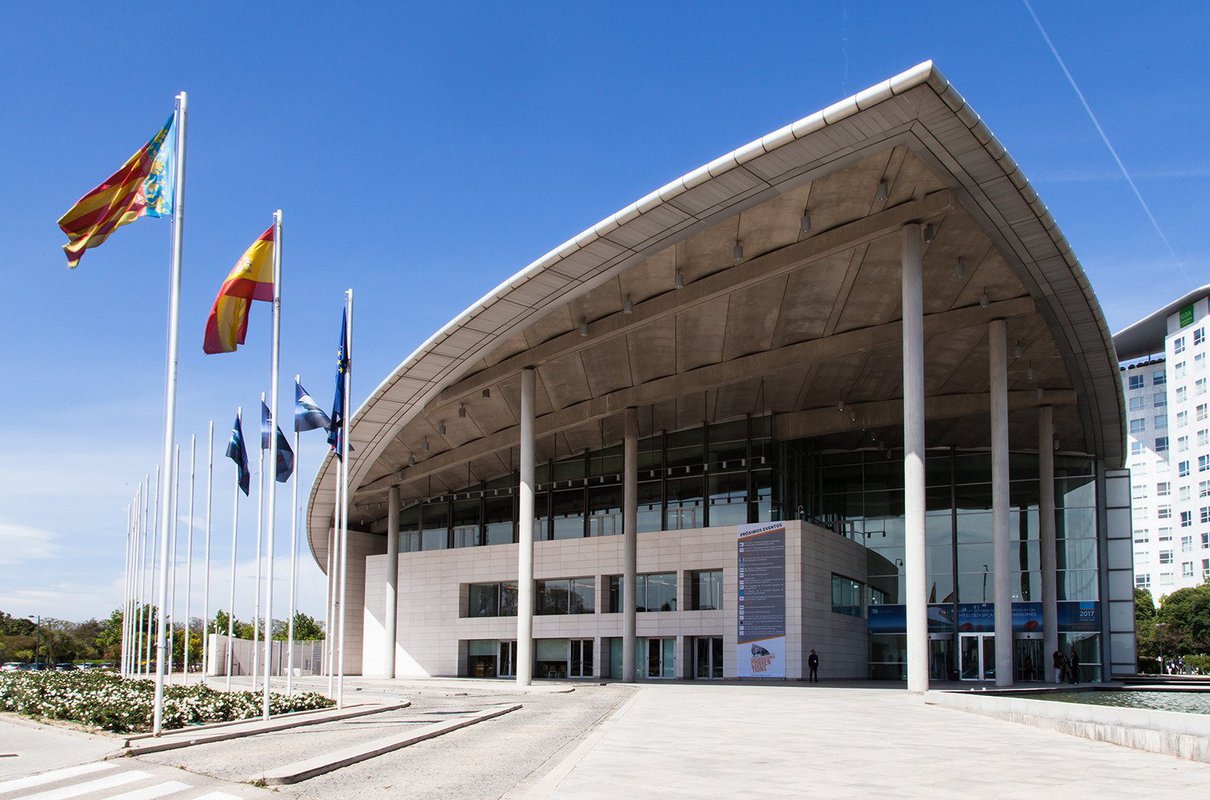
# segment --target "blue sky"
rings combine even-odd
[[[1202,142],[1210,124],[1210,65],[1204,50],[1210,6],[1036,1],[1037,12],[1174,247],[1183,270],[1152,228],[1021,2],[838,2],[810,3],[463,4],[452,6],[212,3],[163,9],[150,19],[133,6],[9,3],[0,7],[0,333],[10,346],[0,357],[11,400],[8,446],[0,463],[0,611],[83,619],[119,605],[126,503],[160,457],[169,225],[140,219],[67,270],[55,222],[77,198],[111,173],[161,125],[178,90],[191,93],[177,435],[188,446],[213,421],[221,453],[237,404],[253,410],[269,379],[269,305],[255,307],[246,347],[232,355],[202,356],[200,337],[215,291],[237,258],[282,207],[285,217],[282,395],[295,372],[323,405],[329,403],[342,290],[358,292],[353,399],[358,403],[421,341],[506,276],[655,187],[749,141],[926,59],[932,58],[1008,148],[1050,207],[1088,273],[1114,331],[1206,280],[1205,220],[1210,207],[1210,159]],[[232,465],[216,457],[213,523],[215,562],[228,563]],[[255,505],[242,509],[238,615],[251,607]],[[304,562],[303,610],[322,613],[322,577]],[[302,454],[304,497],[325,445],[311,433]],[[203,517],[204,467],[199,470],[196,518]]]

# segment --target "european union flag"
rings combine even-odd
[[[281,429],[276,427],[277,444],[276,481],[283,483],[287,482],[293,473],[294,469],[294,453]]]
[[[341,457],[341,436],[346,423],[343,412],[345,400],[345,377],[350,368],[350,350],[347,333],[347,309],[342,314],[342,322],[338,355],[335,392],[332,412],[330,416],[331,423],[329,430],[328,443],[337,451],[337,456]]]
[[[270,438],[272,426],[269,409],[262,399],[261,414],[261,450],[270,450]]]
[[[294,431],[299,432],[321,428],[326,430],[330,427],[331,421],[326,413],[322,411],[316,402],[296,380],[296,400],[294,416]]]
[[[239,487],[245,495],[249,496],[250,482],[250,474],[247,453],[244,441],[240,417],[237,415],[226,452],[227,457],[231,458],[237,466]]]

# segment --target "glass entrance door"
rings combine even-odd
[[[959,642],[960,658],[960,676],[962,680],[995,680],[995,640],[994,633],[961,633]]]
[[[694,654],[694,677],[698,679],[723,679],[723,639],[719,637],[697,637],[693,640]]]
[[[501,641],[499,646],[498,677],[515,677],[516,647],[516,641]]]
[[[648,678],[675,678],[675,638],[639,638],[636,653],[637,666],[636,674]]]
[[[954,669],[954,642],[951,634],[946,634],[944,638],[933,638],[930,634],[929,645],[930,656],[929,660],[930,680],[939,681],[947,681],[952,680],[956,677]]]
[[[1044,681],[1043,667],[1045,667],[1043,647],[1043,639],[1014,639],[1014,664],[1017,681]]]
[[[594,661],[594,639],[579,640],[574,638],[570,643],[569,677],[575,678],[592,677]]]

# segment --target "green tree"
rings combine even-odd
[[[301,612],[296,612],[294,616],[294,641],[300,641],[321,640],[325,638],[322,624],[314,618]],[[274,638],[280,640],[286,640],[288,636],[288,628],[285,623],[275,620],[274,625]]]
[[[1163,598],[1157,617],[1158,639],[1166,654],[1181,655],[1210,654],[1210,584],[1205,583],[1200,586],[1180,589]]]
[[[1134,592],[1137,650],[1139,657],[1156,658],[1160,653],[1159,644],[1156,638],[1156,632],[1157,610],[1149,590],[1136,588]]]
[[[123,631],[123,610],[119,608],[114,610],[108,618],[98,626],[94,641],[100,657],[109,660],[115,660],[121,656],[121,642]]]
[[[36,627],[34,621],[21,617],[15,617],[0,610],[0,635],[9,636],[33,636]]]

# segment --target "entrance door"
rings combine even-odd
[[[959,645],[961,661],[960,666],[960,676],[962,680],[995,680],[995,640],[994,633],[961,633]]]
[[[1031,639],[1014,639],[1014,666],[1017,681],[1044,681],[1044,667],[1045,667],[1043,647],[1044,642],[1040,639],[1035,638]]]
[[[640,673],[649,678],[674,678],[675,652],[675,638],[651,638],[640,641],[645,643],[645,648],[640,650],[638,654],[643,661],[640,665],[642,669]]]
[[[723,679],[723,639],[719,637],[697,637],[693,640],[694,654],[694,677],[698,679]]]
[[[574,638],[570,643],[569,677],[575,678],[592,677],[594,666],[594,639],[579,640]]]
[[[954,679],[954,645],[952,634],[948,634],[943,638],[933,638],[930,634],[929,645],[929,662],[930,680],[937,681],[948,681]]]
[[[503,677],[515,677],[516,649],[517,641],[501,641],[499,647],[498,676]]]

